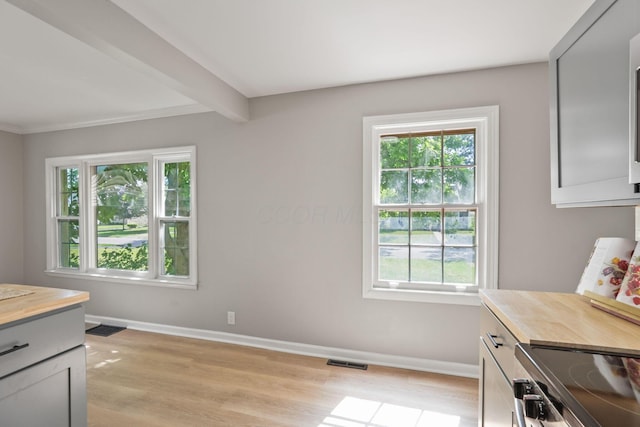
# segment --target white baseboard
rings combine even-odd
[[[84,320],[88,323],[105,324],[116,326],[124,326],[130,329],[227,343],[316,357],[399,368],[472,378],[479,378],[478,365],[473,365],[384,354],[290,342],[215,331],[143,322],[117,318],[100,316],[86,315]]]

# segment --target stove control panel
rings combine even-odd
[[[518,427],[541,427],[545,426],[549,427],[553,426],[562,427],[567,425],[551,400],[547,395],[547,388],[545,384],[526,378],[517,378],[513,380],[514,399],[516,419]]]

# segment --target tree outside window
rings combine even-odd
[[[380,158],[378,228],[378,273],[381,280],[396,282],[476,285],[476,275],[475,178],[475,129],[455,129],[416,133],[388,134],[381,135],[379,144]]]
[[[362,281],[363,297],[368,298],[478,305],[478,289],[496,288],[498,245],[498,106],[365,117],[363,121],[363,238]]]
[[[134,280],[139,283],[148,282],[190,286],[195,285],[195,263],[194,174],[194,147],[152,151],[47,159],[52,178],[48,186],[56,196],[50,199],[54,213],[51,224],[56,224],[55,229],[48,227],[49,253],[48,269],[49,273],[84,274],[96,277],[104,276]]]

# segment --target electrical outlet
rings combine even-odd
[[[233,311],[228,311],[227,314],[227,321],[228,325],[235,325],[235,312]]]

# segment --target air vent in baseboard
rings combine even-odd
[[[367,364],[353,362],[337,360],[333,359],[329,359],[327,362],[327,365],[342,367],[357,369],[363,370],[367,370],[368,366]]]

